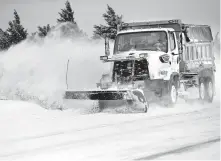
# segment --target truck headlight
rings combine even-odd
[[[159,58],[162,63],[168,63],[170,58],[171,57],[167,54],[164,54],[159,57]]]

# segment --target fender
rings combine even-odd
[[[199,78],[201,78],[204,77],[202,78],[209,77],[213,79],[214,79],[214,72],[212,68],[205,68],[201,70],[200,70],[198,74]]]
[[[179,74],[177,72],[173,72],[170,77],[170,81],[169,79],[168,83],[176,82],[176,87],[178,88],[180,84],[179,81]],[[169,86],[168,87],[169,89]]]
[[[213,68],[205,68],[201,70],[200,70],[198,74],[198,79],[199,77],[198,81],[200,82],[200,78],[201,79],[211,78],[213,83],[213,88],[215,88],[215,76]]]
[[[163,79],[169,82],[172,80],[174,81],[177,80],[178,82],[179,78],[179,73],[177,72],[173,72],[169,75],[168,76],[167,78],[169,79]]]
[[[170,80],[178,80],[179,78],[179,73],[175,72],[173,72],[170,77]]]
[[[179,80],[179,73],[175,72],[172,72],[170,76],[169,75],[169,79],[165,80],[164,81],[164,86],[163,93],[166,94],[169,92],[169,88],[171,83],[175,81],[177,82],[177,85],[175,85],[179,88],[180,85]]]

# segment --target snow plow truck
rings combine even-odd
[[[100,111],[109,106],[117,106],[124,104],[131,108],[140,108],[146,113],[151,102],[161,102],[166,106],[172,106],[176,104],[178,97],[183,97],[191,87],[197,89],[198,99],[205,102],[212,102],[215,94],[215,84],[214,73],[216,70],[215,63],[215,59],[213,51],[213,39],[210,26],[204,25],[184,24],[178,19],[173,20],[168,20],[144,22],[137,22],[123,23],[118,26],[118,30],[114,44],[114,48],[112,53],[110,53],[109,46],[109,40],[105,37],[105,55],[99,57],[105,63],[111,63],[111,70],[109,74],[103,74],[95,90],[87,91],[80,91],[66,90],[64,98],[67,99],[97,100]]]

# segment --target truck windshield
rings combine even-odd
[[[168,50],[168,42],[167,35],[165,31],[147,31],[149,32],[130,33],[123,34],[119,34],[116,39],[114,51],[114,54],[118,54],[121,52],[123,52],[128,51],[132,49],[139,50],[143,50],[160,51],[167,52]]]

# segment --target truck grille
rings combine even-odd
[[[121,61],[117,61],[114,63],[113,76],[113,82],[119,82],[123,83],[123,82],[127,83],[131,81],[133,79],[134,81],[139,80],[143,80],[147,78],[149,78],[149,76],[148,63],[146,59],[141,59],[143,60],[138,60],[132,61],[134,60]]]

